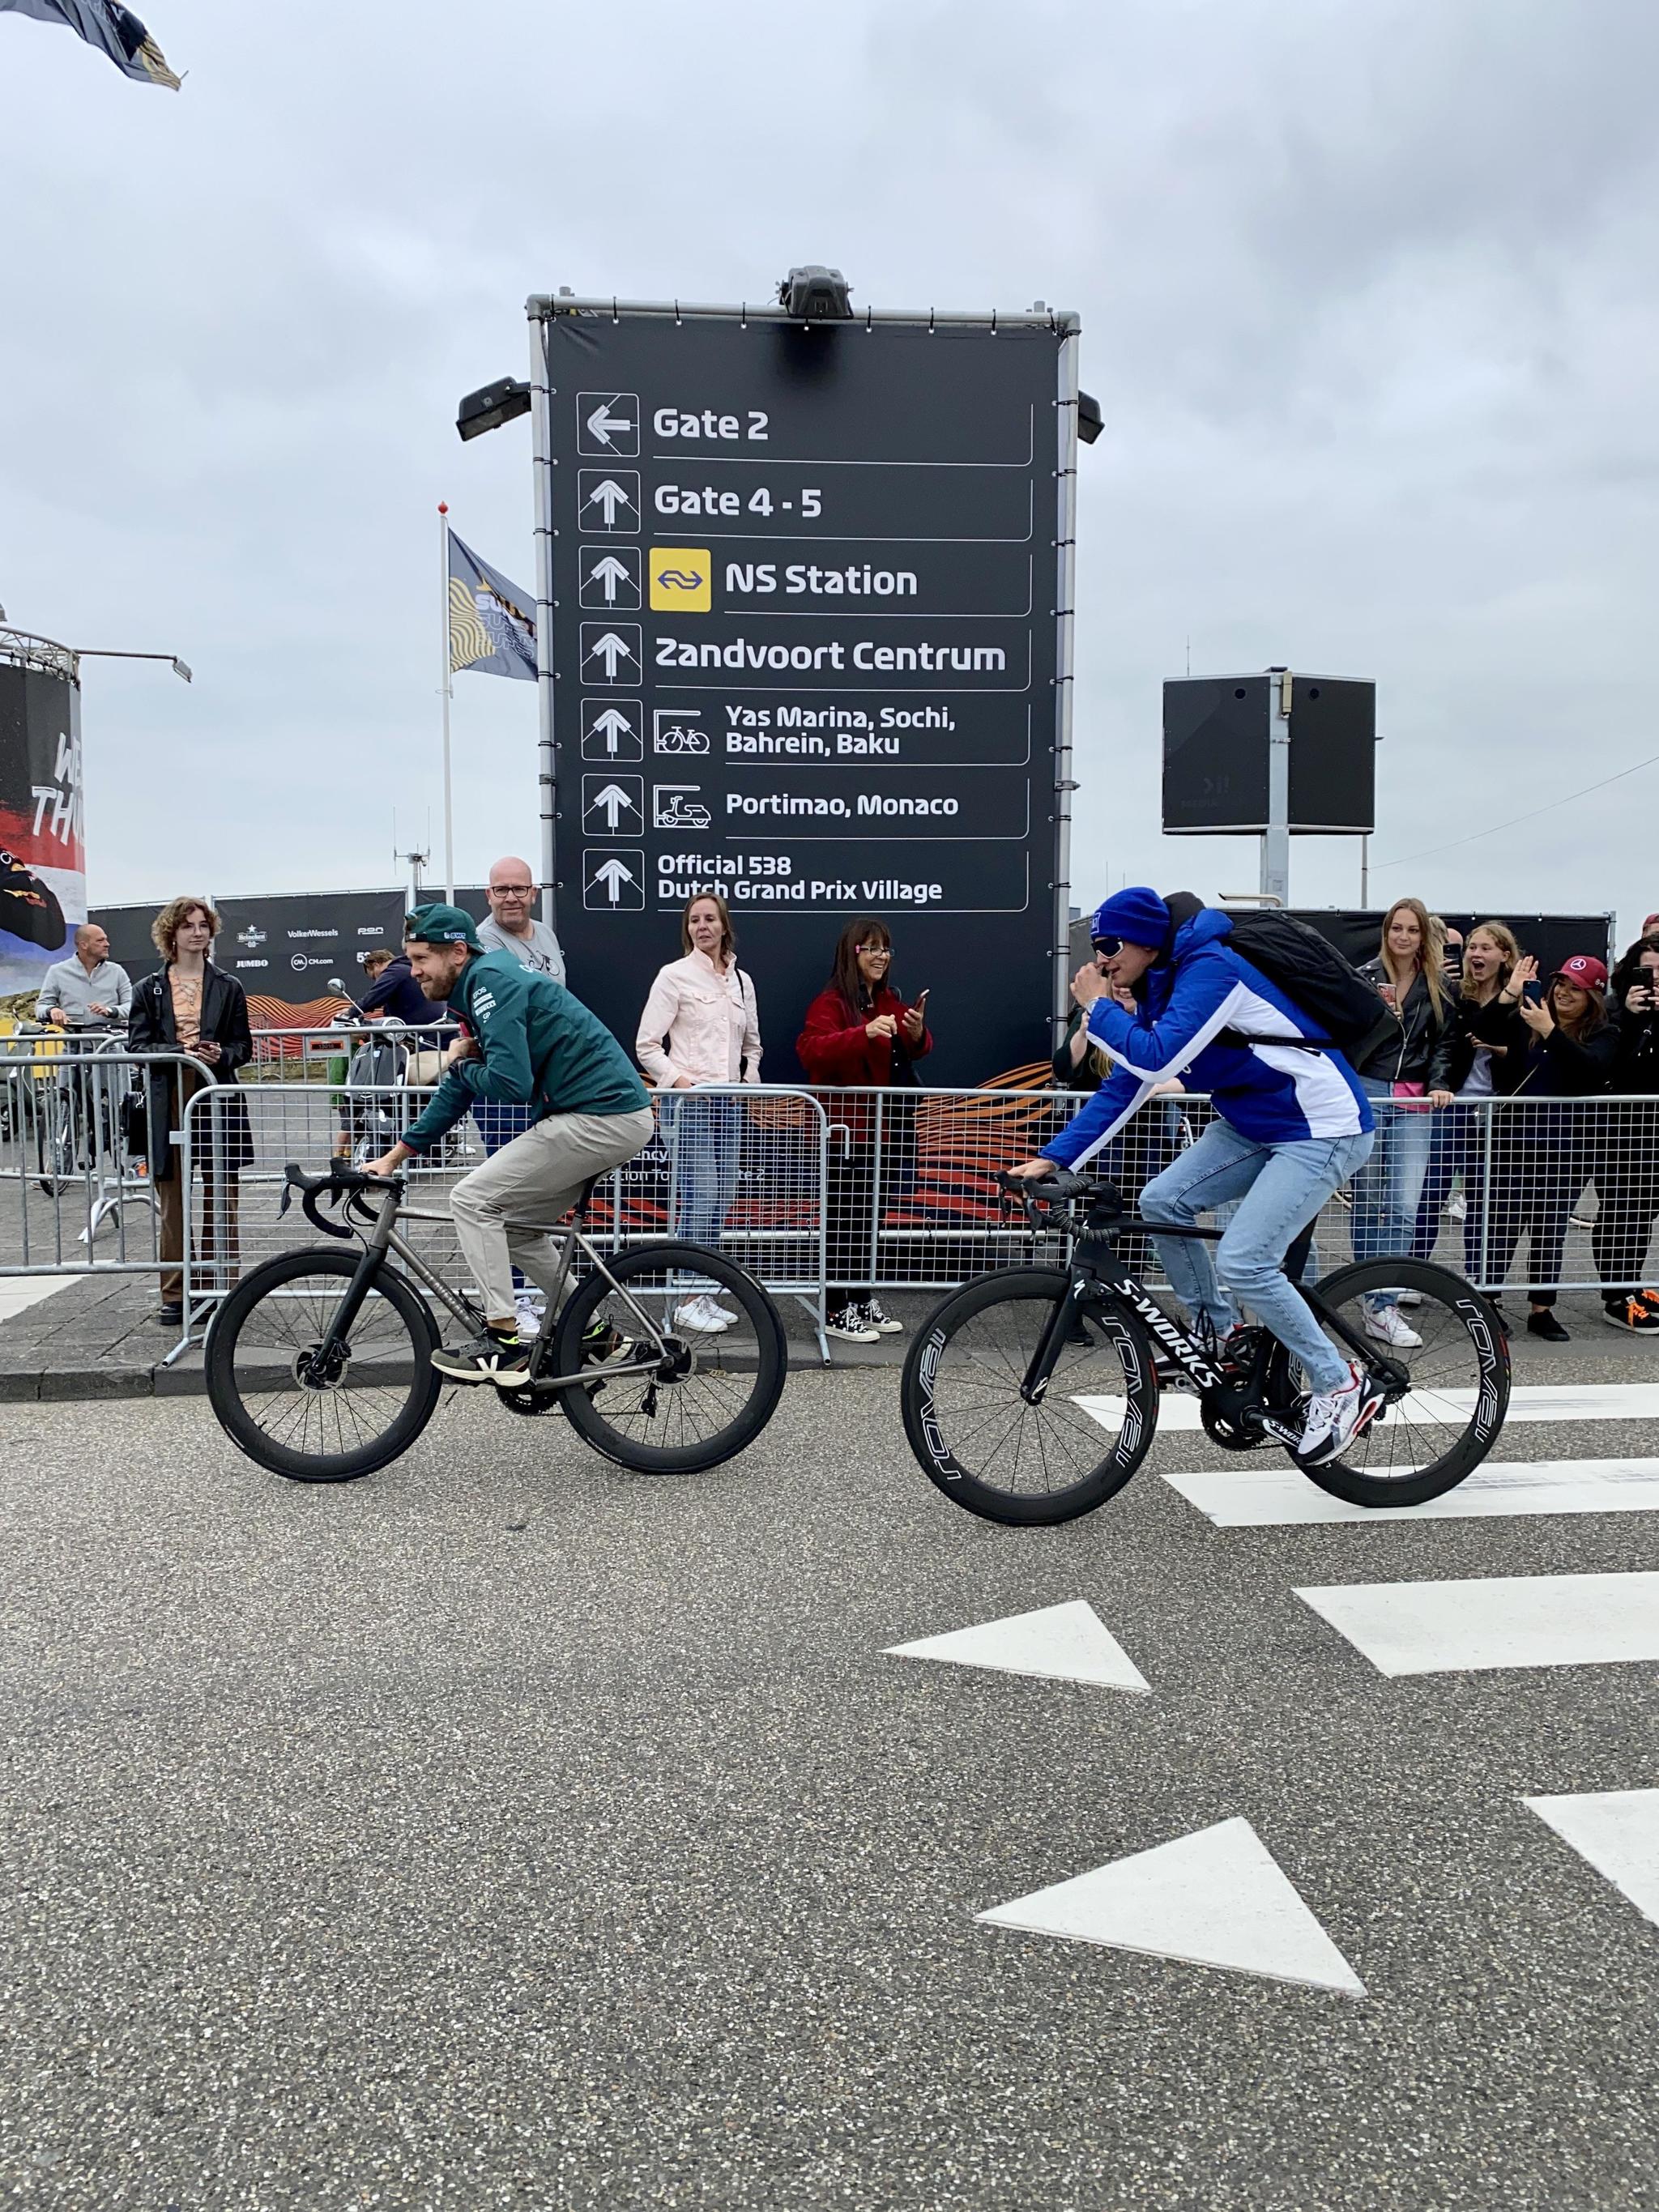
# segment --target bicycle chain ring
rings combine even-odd
[[[556,1409],[562,1393],[557,1390],[538,1389],[529,1383],[512,1389],[498,1389],[497,1395],[501,1403],[510,1410],[523,1417],[537,1417]]]

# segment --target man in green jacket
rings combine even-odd
[[[529,1106],[533,1124],[456,1184],[450,1196],[458,1242],[483,1294],[487,1328],[477,1340],[434,1353],[433,1364],[455,1381],[515,1387],[527,1380],[529,1347],[520,1337],[512,1273],[514,1263],[550,1291],[555,1276],[546,1230],[567,1212],[587,1182],[636,1156],[651,1139],[654,1120],[639,1077],[610,1031],[563,987],[506,952],[484,951],[469,915],[438,902],[408,915],[404,942],[415,979],[432,1002],[447,1001],[470,1033],[449,1046],[435,1095],[399,1141],[367,1171],[386,1176],[437,1141],[482,1100]]]

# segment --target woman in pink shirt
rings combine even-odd
[[[757,1084],[762,1047],[753,982],[735,962],[735,937],[726,902],[710,891],[691,898],[684,913],[681,930],[683,957],[658,970],[639,1024],[635,1055],[653,1085],[676,1094],[662,1101],[662,1128],[671,1152],[671,1232],[718,1250],[726,1218],[735,1197],[744,1116],[740,1102],[723,1091],[708,1097],[682,1096],[709,1085]],[[719,1334],[738,1318],[702,1291],[682,1301],[674,1312],[674,1327],[693,1334]]]

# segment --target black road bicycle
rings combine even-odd
[[[1154,1349],[1196,1389],[1203,1431],[1223,1449],[1242,1453],[1277,1443],[1321,1489],[1361,1507],[1410,1506],[1450,1491],[1486,1457],[1505,1419],[1510,1382],[1509,1346],[1491,1304],[1462,1278],[1434,1264],[1397,1256],[1347,1266],[1301,1291],[1322,1325],[1354,1358],[1383,1403],[1337,1461],[1309,1467],[1297,1454],[1310,1385],[1298,1363],[1265,1328],[1238,1328],[1220,1346],[1194,1340],[1161,1308],[1113,1249],[1125,1230],[1218,1243],[1220,1229],[1153,1224],[1127,1212],[1115,1188],[1063,1172],[1036,1182],[999,1176],[1036,1237],[1059,1227],[1064,1206],[1079,1232],[1070,1263],[983,1274],[945,1298],[917,1331],[902,1373],[902,1412],[907,1437],[921,1468],[948,1498],[981,1516],[1013,1526],[1062,1523],[1098,1507],[1121,1489],[1142,1462],[1157,1433],[1161,1387]],[[1365,1333],[1364,1300],[1381,1291],[1416,1293],[1405,1314],[1423,1343],[1409,1349],[1384,1346]]]
[[[431,1419],[445,1379],[429,1363],[441,1339],[432,1300],[453,1314],[470,1339],[485,1325],[471,1302],[447,1285],[398,1231],[398,1220],[448,1223],[447,1212],[422,1212],[405,1205],[405,1177],[377,1178],[341,1162],[315,1177],[289,1164],[282,1211],[298,1191],[307,1218],[326,1237],[357,1243],[356,1252],[315,1246],[283,1253],[252,1270],[228,1296],[214,1321],[205,1351],[206,1389],[215,1413],[234,1443],[264,1468],[297,1481],[350,1480],[382,1467],[407,1449]],[[568,1224],[549,1228],[559,1261],[523,1386],[487,1386],[513,1413],[532,1417],[559,1408],[581,1436],[608,1458],[640,1473],[693,1473],[718,1465],[752,1443],[775,1410],[787,1371],[784,1328],[760,1284],[719,1253],[683,1242],[639,1242],[605,1255],[584,1233],[593,1182],[589,1182]],[[674,1333],[675,1309],[700,1294],[726,1300],[738,1317],[724,1334],[692,1336]]]

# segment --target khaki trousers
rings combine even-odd
[[[483,1296],[486,1319],[506,1322],[514,1316],[514,1265],[550,1291],[556,1278],[557,1256],[547,1233],[575,1201],[586,1182],[637,1156],[653,1135],[654,1116],[648,1108],[623,1115],[556,1115],[537,1123],[456,1182],[450,1199],[459,1248]]]

